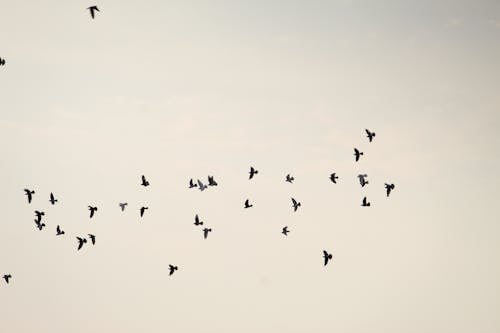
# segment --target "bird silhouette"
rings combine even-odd
[[[334,183],[336,184],[336,180],[340,177],[336,176],[336,173],[332,173],[330,176],[330,180]]]
[[[54,193],[50,193],[50,197],[49,202],[53,205],[57,202],[59,201],[56,199],[55,198],[53,194]]]
[[[199,191],[202,191],[206,189],[207,189],[207,185],[206,185],[201,182],[202,181],[198,179],[197,181],[199,189],[201,190]]]
[[[254,175],[258,174],[258,170],[254,169],[254,167],[251,167],[250,170],[249,175],[249,179],[251,179],[255,176]]]
[[[288,226],[286,226],[282,228],[282,235],[283,233],[286,237],[290,231],[288,230]]]
[[[45,213],[37,210],[35,210],[35,213],[36,217],[35,222],[41,222],[42,218],[43,215],[44,217]]]
[[[62,230],[61,229],[59,225],[57,225],[56,230],[56,234],[57,236],[65,234],[66,233]]]
[[[329,254],[327,251],[323,250],[324,266],[326,266],[328,264],[329,260],[332,260],[332,254]]]
[[[362,203],[361,207],[362,206],[365,207],[369,207],[371,205],[370,202],[367,201],[367,197],[364,197]]]
[[[35,221],[35,223],[37,227],[40,231],[46,226],[45,224],[38,221]]]
[[[363,187],[368,184],[370,183],[366,180],[367,174],[359,174],[358,176],[361,186],[362,187]]]
[[[194,188],[198,186],[198,185],[194,183],[192,178],[191,177],[189,184],[189,188]]]
[[[372,142],[373,138],[377,135],[376,134],[375,132],[371,132],[367,129],[365,129],[365,130],[367,134],[368,139],[369,137],[369,142]]]
[[[253,206],[254,205],[249,203],[249,199],[246,199],[245,203],[244,204],[244,208],[248,208],[253,207]]]
[[[82,248],[84,243],[88,243],[87,242],[86,238],[76,237],[78,241],[78,246],[77,250],[80,250]]]
[[[174,271],[178,270],[178,267],[173,265],[169,264],[169,276],[171,276],[174,272]]]
[[[95,17],[95,12],[98,11],[98,12],[100,11],[97,6],[93,5],[95,6],[92,6],[87,8],[90,12],[90,14],[93,20]]]
[[[0,58],[0,66],[4,66],[6,62],[5,59]]]
[[[8,284],[10,279],[12,278],[11,274],[7,274],[3,275],[3,277],[7,284]]]
[[[27,194],[28,203],[31,203],[32,199],[32,195],[36,193],[35,192],[33,189],[33,191],[28,189],[24,189],[26,196]]]
[[[297,211],[298,207],[302,206],[301,205],[301,203],[297,201],[293,198],[291,198],[293,205],[294,212]]]
[[[364,153],[359,151],[357,148],[354,148],[355,161],[357,161],[355,162],[359,161],[360,156],[363,155],[364,155]]]
[[[286,177],[285,181],[291,183],[294,181],[294,177],[290,176],[290,174],[287,174]]]
[[[214,177],[212,176],[208,176],[208,186],[217,186],[218,184],[214,179]]]
[[[394,191],[395,186],[394,184],[390,184],[384,183],[385,184],[386,192],[387,197],[389,197],[390,194],[393,189]]]
[[[141,185],[145,187],[149,186],[150,184],[146,179],[144,175],[143,174],[141,178],[142,180]]]
[[[204,239],[207,239],[208,233],[212,231],[212,229],[210,228],[205,228],[203,229],[204,235]]]
[[[195,215],[195,220],[194,225],[198,226],[199,225],[203,225],[203,224],[202,220],[201,222],[198,216],[198,214]]]
[[[92,245],[95,245],[96,241],[96,239],[95,235],[91,234],[88,234],[89,237],[92,243]]]
[[[99,210],[98,209],[97,207],[93,207],[89,205],[88,208],[90,211],[90,217],[91,219],[94,215],[95,211]]]
[[[119,205],[121,209],[121,211],[124,211],[126,207],[128,204],[129,203],[124,202],[126,203],[119,203]]]
[[[143,217],[145,210],[149,209],[148,207],[144,207],[144,206],[140,208],[140,216]]]

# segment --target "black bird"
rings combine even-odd
[[[121,209],[121,211],[124,211],[126,206],[129,204],[127,203],[119,203],[119,205]]]
[[[283,233],[286,237],[287,235],[290,231],[289,231],[287,226],[286,226],[282,228],[282,235]]]
[[[367,202],[367,197],[364,197],[362,203],[361,207],[362,206],[365,207],[369,207],[371,205],[370,202]]]
[[[364,154],[364,153],[359,151],[357,148],[354,148],[355,161],[357,162],[362,154],[363,156]]]
[[[95,235],[91,234],[88,234],[89,237],[93,245],[95,245],[96,241],[95,239],[96,239]]]
[[[11,274],[5,274],[3,277],[8,285],[9,282],[9,278],[10,279],[12,278]]]
[[[37,221],[35,221],[35,223],[38,229],[41,231],[43,228],[43,227],[47,226],[45,224]]]
[[[87,242],[86,238],[76,237],[78,241],[78,246],[77,250],[80,250],[82,248],[84,243],[88,243]]]
[[[43,216],[46,214],[43,212],[41,212],[37,210],[35,210],[36,217],[35,222],[39,223],[40,221],[41,223],[42,217]]]
[[[53,206],[56,202],[58,202],[57,198],[56,200],[55,198],[53,194],[54,193],[50,193],[50,200],[49,200]]]
[[[0,58],[0,66],[4,66],[6,62],[5,63],[5,59]]]
[[[94,212],[98,210],[98,208],[97,207],[93,207],[89,205],[88,208],[90,211],[90,217],[91,219],[94,215]]]
[[[174,271],[178,270],[178,267],[176,266],[172,266],[174,265],[169,264],[169,276],[171,276],[174,272]]]
[[[294,181],[294,177],[290,176],[290,174],[287,174],[286,177],[286,182],[292,183]]]
[[[330,176],[330,180],[334,183],[336,184],[336,180],[340,177],[336,176],[336,173],[332,173]]]
[[[194,225],[198,226],[199,225],[203,225],[203,222],[199,220],[199,218],[197,214],[195,216],[195,221]]]
[[[189,184],[189,188],[194,188],[198,186],[198,185],[194,183],[193,179],[191,177]]]
[[[329,260],[332,260],[332,254],[329,254],[327,251],[323,250],[324,264],[325,267],[328,264]]]
[[[32,199],[32,195],[36,193],[35,192],[33,189],[33,191],[28,189],[24,189],[25,193],[26,194],[28,199],[28,203],[31,203]]]
[[[204,228],[203,230],[204,234],[204,238],[206,239],[208,235],[208,233],[212,231],[212,229],[210,228]]]
[[[244,208],[248,208],[253,207],[253,205],[249,203],[249,199],[246,199],[245,203],[244,204]]]
[[[373,137],[377,136],[376,135],[376,133],[375,132],[371,132],[367,129],[365,129],[365,130],[367,134],[368,139],[369,137],[369,142],[372,142]]]
[[[301,203],[296,201],[294,198],[291,198],[293,204],[292,208],[293,206],[294,211],[297,211],[298,207],[302,206],[301,205]]]
[[[252,179],[256,173],[257,174],[258,174],[258,170],[254,169],[254,167],[251,167],[250,170],[249,175],[250,173],[249,179]]]
[[[99,10],[97,6],[92,6],[87,8],[90,12],[90,14],[92,18],[93,20],[95,16],[95,11],[98,11],[99,13]]]
[[[199,179],[197,180],[198,186],[200,190],[201,191],[205,190],[207,187],[207,185],[203,184]]]
[[[57,225],[56,231],[56,235],[59,235],[57,236],[62,235],[66,233],[62,230],[61,229],[59,225]]]
[[[385,185],[387,197],[389,197],[390,194],[393,189],[394,191],[395,186],[394,184],[390,184],[384,183]]]
[[[367,174],[359,174],[358,176],[361,186],[362,187],[363,187],[368,184],[370,183],[365,179],[367,176]]]
[[[140,216],[143,217],[145,210],[149,209],[148,207],[144,207],[144,206],[140,208]]]
[[[141,185],[146,187],[150,185],[150,184],[146,179],[144,175],[142,175],[142,180]]]
[[[208,186],[217,186],[218,184],[214,179],[214,177],[212,176],[208,176]]]

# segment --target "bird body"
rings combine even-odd
[[[193,180],[191,177],[189,184],[189,188],[194,188],[198,186],[196,183],[195,184]]]
[[[328,251],[323,250],[324,266],[326,266],[328,264],[329,260],[332,260],[333,255],[327,252]]]
[[[124,211],[126,206],[129,204],[125,202],[126,203],[119,203],[119,205],[121,209],[121,211]]]
[[[361,207],[362,206],[364,207],[368,207],[372,204],[371,203],[367,201],[367,197],[364,197],[362,203]]]
[[[217,186],[218,184],[214,179],[214,177],[212,176],[208,176],[208,186]]]
[[[78,241],[78,246],[77,250],[80,250],[82,248],[84,243],[88,243],[87,242],[86,238],[76,237]]]
[[[143,217],[145,210],[149,209],[148,207],[144,207],[144,206],[140,208],[140,216]]]
[[[199,191],[202,191],[206,189],[207,189],[207,185],[206,185],[201,182],[202,181],[198,179],[197,181],[199,189],[201,190]]]
[[[95,12],[98,11],[98,12],[100,11],[97,6],[93,5],[95,6],[92,6],[87,8],[90,12],[90,14],[93,20],[95,17]]]
[[[55,198],[53,194],[54,193],[50,193],[50,197],[49,202],[53,205],[57,202],[59,201],[56,199]]]
[[[203,225],[203,224],[202,220],[201,222],[197,214],[195,216],[195,220],[194,225],[198,226],[199,225]]]
[[[5,59],[0,58],[0,66],[4,66],[6,62]]]
[[[95,245],[96,241],[96,239],[95,235],[91,234],[88,234],[89,237],[92,243],[92,245]]]
[[[253,207],[253,205],[249,203],[249,199],[246,199],[244,204],[244,208],[249,208]]]
[[[169,276],[171,276],[177,269],[178,271],[178,267],[173,265],[169,264]]]
[[[66,233],[62,230],[61,229],[59,225],[57,225],[56,230],[56,234],[57,236],[65,234]]]
[[[37,210],[35,210],[35,213],[36,217],[35,222],[39,223],[40,221],[41,223],[42,217],[43,215],[44,217],[45,213]]]
[[[141,185],[145,187],[149,186],[150,184],[146,179],[144,175],[142,175],[141,180],[142,180]]]
[[[36,193],[35,192],[34,190],[24,189],[24,191],[27,197],[28,201],[28,203],[31,203],[32,199],[32,195]]]
[[[356,163],[358,161],[359,161],[360,156],[363,155],[364,155],[364,153],[359,151],[357,148],[354,148],[354,152],[355,152],[354,154]]]
[[[373,138],[377,135],[375,134],[377,133],[369,131],[368,129],[365,129],[366,134],[367,132],[367,137],[369,138],[369,142],[372,142]]]
[[[8,284],[10,279],[12,278],[11,274],[7,274],[3,275],[3,277],[7,284]]]
[[[362,187],[363,187],[368,184],[370,183],[366,180],[367,174],[359,174],[358,176],[361,186]]]
[[[288,226],[286,226],[282,228],[282,235],[283,233],[286,237],[290,231],[288,230]]]
[[[289,174],[287,174],[286,177],[285,181],[291,183],[294,181],[294,177],[293,177]]]
[[[340,177],[336,176],[336,173],[332,173],[330,176],[330,180],[334,183],[336,184],[336,180]]]
[[[254,175],[258,174],[258,170],[254,169],[254,167],[251,167],[250,170],[249,175],[249,179],[251,179],[255,176]]]
[[[37,227],[40,231],[46,226],[45,224],[38,221],[35,221],[35,223]]]
[[[389,197],[390,194],[393,189],[394,191],[395,185],[393,184],[383,183],[385,184],[386,192],[387,197]]]
[[[302,206],[301,205],[301,203],[297,201],[293,198],[291,198],[293,206],[292,204],[292,206],[294,210],[294,212],[297,211],[298,207]]]
[[[207,240],[208,233],[212,231],[212,229],[210,228],[204,228],[203,231],[205,240],[206,238]]]
[[[97,209],[99,208],[95,207],[89,205],[88,208],[90,212],[90,217],[91,219],[94,215],[95,211],[99,210]]]

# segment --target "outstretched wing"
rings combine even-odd
[[[297,207],[297,201],[293,198],[291,198],[292,202],[295,208],[296,205]]]

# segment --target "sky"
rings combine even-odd
[[[477,332],[500,332],[500,229],[497,212],[500,162],[500,3],[496,1],[160,1],[0,1],[0,55],[7,63],[0,67],[1,218],[0,227],[0,275],[12,274],[10,284],[0,281],[0,326],[8,332],[252,332]],[[213,174],[219,185],[203,191],[188,188],[189,178],[204,179]],[[77,249],[76,237],[96,234],[96,244]],[[200,228],[193,225],[195,213],[213,230],[205,240]],[[46,228],[39,232],[33,221],[35,209],[44,211]],[[362,189],[356,175],[367,173],[369,184]],[[323,249],[333,253],[333,261],[323,266]],[[95,218],[89,219],[87,205],[99,206]],[[385,197],[385,182],[396,184],[389,198]],[[365,152],[359,162],[354,162],[353,147]],[[100,9],[93,21],[86,8],[93,5]],[[23,188],[37,191],[28,205]],[[377,133],[371,144],[366,137],[365,127]],[[54,207],[47,201],[52,191],[60,201]],[[167,275],[169,263],[180,267],[172,276]],[[139,185],[143,173],[151,183],[148,188]],[[293,213],[291,196],[303,204]],[[338,185],[328,180],[332,171],[339,176]],[[249,182],[250,165],[260,172]],[[150,207],[142,219],[138,216],[141,205]],[[63,236],[54,236],[57,224],[67,233]],[[288,172],[296,178],[292,185],[284,181]],[[122,213],[117,203],[127,201],[129,206]],[[250,209],[242,209],[247,198],[255,205]],[[364,195],[372,206],[360,207]],[[283,226],[290,228],[288,237],[280,233]]]

